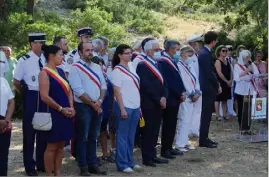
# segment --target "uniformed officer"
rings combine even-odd
[[[66,60],[65,67],[64,71],[68,74],[73,63],[74,63],[78,60],[80,59],[79,52],[78,54],[78,50],[76,47],[75,49],[70,51],[65,57],[65,62]],[[83,27],[85,28],[81,28],[77,30],[77,34],[79,42],[88,41],[90,41],[93,35],[93,32],[91,28],[89,27]]]
[[[45,171],[44,166],[44,153],[46,146],[45,142],[41,139],[41,133],[33,129],[32,122],[33,117],[35,112],[37,112],[38,106],[37,104],[39,96],[39,90],[38,75],[40,71],[45,64],[45,58],[42,54],[42,46],[45,42],[45,33],[29,33],[29,40],[31,48],[31,51],[26,54],[27,55],[21,57],[18,61],[17,66],[15,69],[13,82],[16,90],[22,94],[23,106],[23,158],[26,174],[29,176],[37,176],[36,168],[37,166],[37,171]],[[35,140],[36,135],[36,162],[34,161],[33,156]],[[42,102],[38,105],[41,107]]]

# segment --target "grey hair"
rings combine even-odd
[[[168,40],[166,41],[165,41],[164,45],[165,51],[167,51],[172,47],[176,45],[180,45],[180,43],[178,41],[174,40]]]
[[[95,47],[100,46],[103,50],[104,46],[104,45],[102,41],[100,40],[102,39],[96,39],[92,41],[93,47]]]
[[[112,47],[114,48],[110,48],[108,51],[108,56],[109,60],[112,60],[113,58],[113,56],[116,50],[116,47]]]
[[[108,38],[107,38],[104,36],[100,36],[97,38],[106,42],[109,42]]]
[[[133,43],[132,47],[133,45],[133,49],[137,49],[142,47],[141,46],[142,40],[137,40]]]
[[[157,40],[151,40],[147,42],[146,43],[144,47],[144,50],[145,52],[152,49],[154,43],[155,44],[159,44],[159,41]]]
[[[192,47],[188,45],[184,45],[180,50],[182,56],[183,53],[190,52],[195,52],[193,48]]]

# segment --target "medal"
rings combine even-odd
[[[33,77],[32,75],[32,81],[34,82],[36,80],[34,75]]]

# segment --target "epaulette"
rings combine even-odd
[[[19,57],[17,57],[18,59],[23,58],[21,59],[26,60],[30,58],[30,57],[27,53],[26,55]]]
[[[77,50],[78,49],[74,49],[71,53],[70,56],[72,57],[76,54]]]

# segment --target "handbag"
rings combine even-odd
[[[35,130],[44,131],[50,131],[52,128],[52,122],[51,113],[49,113],[49,109],[47,105],[47,112],[38,112],[39,104],[39,97],[40,95],[38,94],[37,110],[38,111],[34,113],[34,116],[32,122],[33,127]]]

